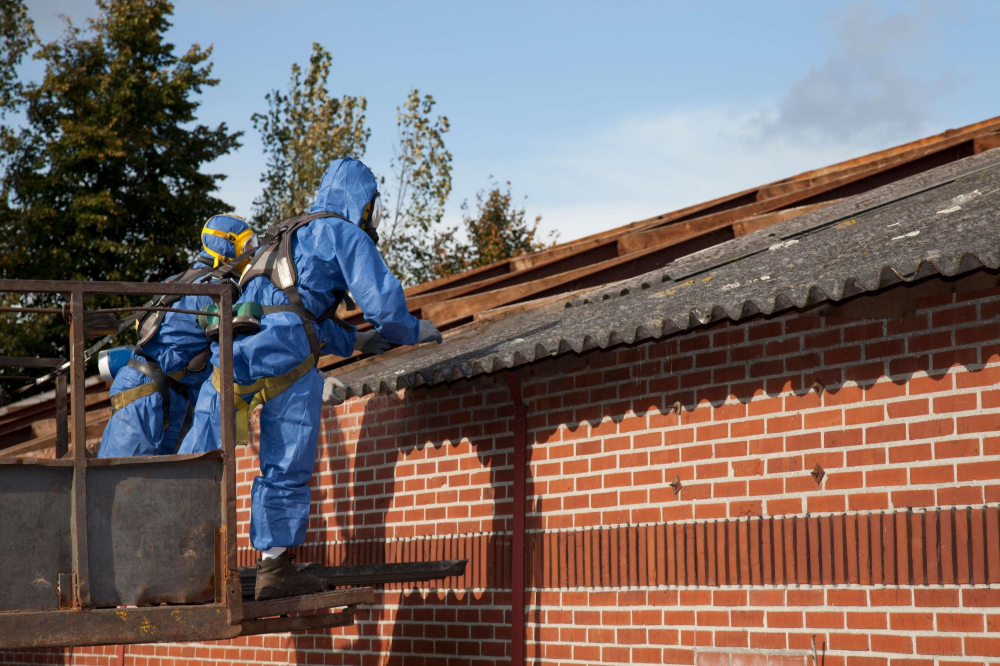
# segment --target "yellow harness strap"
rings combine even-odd
[[[234,384],[234,405],[236,409],[236,429],[235,438],[236,444],[244,445],[248,443],[249,418],[255,408],[268,400],[278,396],[300,378],[309,372],[317,364],[314,357],[311,353],[306,359],[292,370],[279,376],[262,378],[249,385]],[[211,379],[212,384],[216,391],[220,391],[221,382],[218,368],[214,367]],[[249,402],[241,396],[255,394]]]
[[[112,414],[122,409],[129,404],[144,397],[158,393],[158,389],[155,382],[150,382],[121,392],[111,396]],[[188,374],[188,370],[184,369],[167,375],[173,379],[179,381]]]

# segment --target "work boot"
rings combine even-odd
[[[260,560],[257,565],[256,570],[255,600],[260,601],[302,595],[315,594],[323,591],[323,582],[319,578],[298,572],[293,562],[294,556],[287,550],[279,556]]]

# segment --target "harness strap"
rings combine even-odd
[[[285,391],[296,381],[305,375],[315,367],[315,357],[312,354],[290,371],[274,377],[267,377],[259,379],[249,385],[233,384],[234,390],[234,405],[236,409],[236,432],[235,440],[237,444],[244,445],[248,443],[249,419],[255,408],[268,400],[276,397]],[[217,392],[221,392],[221,380],[218,367],[214,367],[211,379],[213,386]],[[245,400],[242,396],[254,394],[250,401]]]
[[[112,415],[129,404],[147,396],[159,393],[162,401],[164,429],[168,428],[170,404],[170,388],[187,397],[187,389],[178,381],[189,373],[188,368],[166,375],[154,361],[142,362],[133,358],[128,361],[127,366],[152,379],[154,381],[121,392],[111,396]]]

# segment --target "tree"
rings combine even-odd
[[[287,94],[274,90],[265,97],[269,107],[265,114],[256,113],[252,117],[253,125],[261,134],[268,159],[267,170],[260,178],[266,189],[254,202],[254,223],[261,228],[307,211],[312,202],[324,172],[333,160],[345,157],[359,158],[363,156],[370,133],[365,126],[366,98],[346,95],[339,99],[330,96],[327,85],[332,60],[330,52],[314,42],[308,70],[304,77],[299,64],[293,64]]]
[[[32,21],[28,18],[26,6],[22,0],[6,0],[0,6],[0,122],[5,115],[14,110],[20,101],[21,84],[16,70],[22,59],[37,41]]]
[[[23,85],[17,74],[17,68],[23,58],[37,42],[32,21],[28,17],[23,0],[9,0],[0,5],[0,170],[16,148],[16,132],[6,124],[6,118],[23,107]],[[7,206],[9,197],[5,182],[0,182],[0,210]]]
[[[429,262],[428,270],[432,279],[442,277],[544,249],[548,244],[539,239],[538,229],[542,216],[536,216],[530,224],[526,219],[525,209],[514,206],[510,181],[506,182],[505,191],[495,180],[490,189],[476,194],[476,213],[471,215],[467,201],[462,204],[463,218],[461,228],[455,227],[435,234],[433,258]],[[549,238],[552,243],[557,239],[554,231]]]
[[[388,206],[387,224],[381,231],[380,249],[390,269],[406,284],[415,284],[432,278],[431,265],[435,253],[432,228],[440,222],[444,212],[444,206],[451,189],[451,169],[452,155],[445,146],[444,136],[450,129],[448,117],[439,115],[433,122],[430,117],[436,101],[429,94],[421,98],[419,90],[411,89],[404,104],[397,108],[398,136],[392,163],[394,205]],[[389,203],[389,193],[383,193],[384,202]]]
[[[19,94],[24,104],[26,124],[17,132],[16,147],[0,174],[5,198],[0,213],[0,275],[4,278],[158,281],[185,268],[200,245],[198,235],[203,222],[212,215],[232,209],[213,195],[224,175],[201,173],[202,166],[240,146],[238,133],[230,133],[224,123],[212,128],[196,123],[196,93],[219,82],[211,77],[210,50],[193,45],[182,55],[176,55],[173,45],[164,41],[173,7],[169,0],[98,0],[99,15],[85,31],[68,23],[63,37],[41,47],[35,57],[46,63],[43,81],[26,85]],[[65,327],[53,319],[41,332],[28,330],[12,317],[0,318],[0,349],[7,354],[65,354]],[[54,295],[32,301],[39,304],[58,300]]]

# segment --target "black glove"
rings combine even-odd
[[[388,351],[391,347],[391,343],[379,333],[373,329],[368,331],[360,332],[356,333],[356,341],[354,349],[363,353],[378,355]]]
[[[419,334],[418,343],[433,342],[441,344],[443,340],[443,338],[439,330],[428,320],[420,320],[419,325]]]

